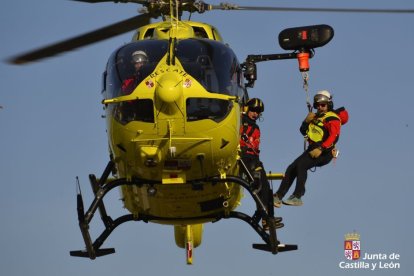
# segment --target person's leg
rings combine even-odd
[[[280,200],[284,197],[292,185],[297,175],[296,172],[296,168],[298,159],[295,160],[295,161],[288,166],[285,172],[284,176],[278,189],[276,193],[275,194],[279,199]]]
[[[306,151],[305,153],[301,155],[298,159],[296,173],[297,171],[296,186],[293,195],[298,198],[301,198],[305,193],[305,185],[307,178],[307,171],[312,168],[316,166],[317,162],[317,159],[312,158]]]

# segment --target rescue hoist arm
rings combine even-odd
[[[334,29],[328,25],[314,25],[312,26],[308,26],[286,29],[280,32],[278,38],[279,44],[283,50],[294,51],[291,53],[260,55],[249,55],[244,63],[241,65],[244,72],[244,76],[247,80],[246,87],[253,87],[255,80],[257,80],[256,62],[275,60],[290,59],[298,58],[300,72],[305,72],[309,70],[309,59],[313,57],[315,48],[321,47],[330,42],[334,35]]]
[[[298,59],[300,71],[309,71],[309,59],[314,56],[314,49],[306,49],[304,48],[299,51],[290,53],[273,54],[259,55],[248,55],[245,62],[241,64],[244,74],[245,79],[247,80],[246,87],[254,87],[254,83],[257,79],[257,70],[256,63],[258,62],[278,60],[293,59]]]

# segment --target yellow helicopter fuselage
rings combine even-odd
[[[162,22],[142,27],[134,37],[139,40],[118,49],[111,57],[105,73],[104,100],[106,108],[107,127],[111,157],[116,167],[116,177],[130,179],[136,178],[152,180],[146,185],[122,186],[121,190],[125,207],[137,217],[143,214],[158,217],[157,223],[170,224],[178,226],[198,224],[214,220],[214,215],[233,210],[238,206],[242,193],[240,185],[233,183],[213,183],[204,181],[207,177],[233,175],[238,175],[238,161],[240,118],[240,103],[246,93],[243,84],[242,71],[232,50],[222,42],[219,33],[210,25],[192,22],[188,23],[179,22],[178,31],[172,22]],[[128,93],[122,91],[125,81],[131,74],[125,72],[133,72],[130,57],[136,50],[145,52],[149,60],[135,89]],[[182,247],[180,233],[180,227],[176,231],[176,243]],[[196,231],[200,236],[196,238],[201,242],[201,231]],[[157,181],[160,185],[152,185],[153,181]]]

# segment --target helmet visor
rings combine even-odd
[[[314,103],[322,103],[322,102],[326,103],[330,102],[330,98],[324,95],[319,95],[321,94],[317,95],[314,98]]]
[[[249,111],[258,113],[262,113],[263,112],[263,108],[259,106],[255,106],[257,107],[249,107]]]

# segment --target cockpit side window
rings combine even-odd
[[[144,35],[144,39],[148,39],[153,38],[154,34],[154,28],[151,28],[147,29]]]
[[[199,27],[193,26],[194,33],[197,38],[208,38],[208,35],[205,29],[201,27]]]

